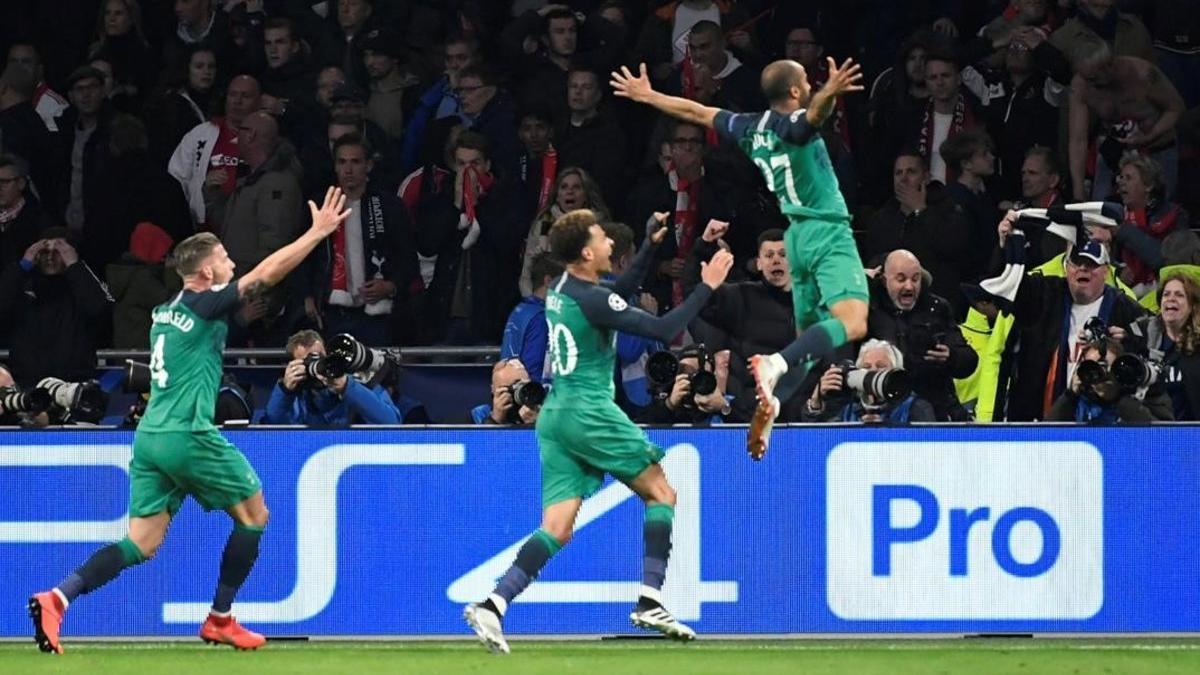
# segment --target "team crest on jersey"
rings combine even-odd
[[[794,124],[799,122],[800,118],[806,113],[806,109],[800,109],[793,112],[790,116],[790,122]]]
[[[625,300],[615,293],[611,293],[608,298],[608,303],[611,309],[618,312],[626,310],[628,306]]]

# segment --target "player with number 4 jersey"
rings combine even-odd
[[[610,285],[599,278],[611,270],[612,243],[589,210],[576,210],[559,217],[550,230],[550,251],[566,264],[566,271],[547,291],[546,306],[553,385],[536,422],[542,477],[542,524],[520,548],[515,561],[486,600],[465,607],[464,619],[492,652],[509,652],[501,624],[510,602],[522,592],[569,539],[583,499],[599,489],[606,473],[630,487],[646,504],[643,536],[645,548],[642,587],[630,620],[638,627],[658,631],[676,640],[693,640],[696,634],[666,611],[661,594],[671,543],[675,495],[659,463],[664,455],[613,401],[617,331],[667,342],[685,328],[728,274],[734,259],[724,251],[702,266],[702,281],[685,301],[660,318],[628,305],[624,299],[640,286],[652,261],[654,248],[665,237],[665,226],[650,235],[628,270]]]
[[[234,264],[215,235],[203,232],[181,242],[173,253],[175,269],[183,279],[183,289],[175,298],[153,310],[151,334],[151,397],[135,434],[130,468],[129,532],[124,539],[101,549],[53,589],[33,595],[27,604],[38,646],[43,652],[62,653],[60,627],[65,610],[78,596],[96,590],[126,569],[152,557],[163,540],[170,521],[189,494],[206,510],[223,509],[235,520],[223,554],[212,608],[199,633],[206,642],[253,650],[266,642],[264,636],[242,628],[231,615],[231,603],[255,562],[268,514],[258,476],[242,453],[221,435],[214,423],[216,397],[220,382],[228,316],[238,308],[241,298],[282,281],[321,241],[334,232],[349,215],[340,189],[330,188],[320,209],[309,201],[313,224],[303,236],[267,257],[249,273],[233,282]]]
[[[786,401],[800,385],[810,364],[847,342],[865,337],[869,296],[865,274],[850,228],[850,218],[819,130],[832,113],[838,96],[862,89],[860,67],[848,59],[840,66],[828,58],[829,77],[823,88],[812,94],[804,67],[791,60],[771,62],[762,72],[762,90],[771,107],[766,112],[736,114],[652,90],[644,63],[636,77],[625,67],[611,75],[615,95],[650,105],[687,122],[715,129],[720,137],[735,143],[753,160],[790,223],[785,233],[785,249],[791,273],[793,306],[798,338],[777,354],[751,356],[749,369],[754,374],[759,404],[751,423],[747,449],[755,460],[763,458],[781,399]]]

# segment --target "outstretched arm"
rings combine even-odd
[[[808,122],[815,127],[820,127],[834,112],[837,98],[847,93],[863,91],[861,70],[859,64],[854,63],[852,59],[848,58],[839,67],[832,57],[827,57],[829,77],[825,85],[813,95],[805,115]]]
[[[713,128],[716,115],[721,109],[705,106],[685,98],[670,96],[653,90],[648,76],[646,67],[644,63],[639,66],[639,76],[634,76],[627,67],[622,66],[620,71],[612,71],[610,83],[616,96],[647,104],[673,117],[708,128]]]
[[[285,278],[293,269],[299,265],[318,244],[335,231],[338,226],[351,214],[345,208],[346,199],[340,188],[332,187],[327,190],[324,202],[319,209],[313,201],[308,202],[312,218],[312,225],[301,237],[272,253],[248,273],[238,280],[237,287],[239,296],[244,296],[248,290],[259,284],[273,286]]]

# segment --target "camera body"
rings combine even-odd
[[[889,404],[899,402],[912,393],[912,378],[910,373],[904,369],[894,368],[879,370],[871,370],[857,366],[854,362],[847,360],[836,364],[843,380],[842,391],[851,390],[858,393],[860,399],[867,408],[881,409]]]
[[[313,353],[308,354],[303,361],[304,365],[305,379],[301,386],[308,389],[317,389],[325,387],[320,378],[331,380],[339,378],[351,373],[360,373],[378,370],[388,359],[383,351],[370,348],[358,341],[351,334],[337,334],[326,343],[326,351],[324,355]]]
[[[683,406],[690,409],[696,409],[695,396],[707,396],[716,391],[715,361],[704,344],[698,343],[673,351],[660,351],[649,355],[646,364],[647,378],[659,398],[669,397],[680,369],[680,361],[689,358],[696,358],[698,362],[698,369],[687,376],[690,394],[684,399]]]

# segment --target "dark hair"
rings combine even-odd
[[[443,49],[447,46],[455,44],[461,44],[467,46],[473,55],[478,55],[480,48],[478,40],[462,32],[456,32],[447,36],[443,43]]]
[[[459,81],[469,77],[479,79],[483,86],[497,86],[499,81],[498,77],[493,69],[483,64],[472,61],[461,69],[458,74]]]
[[[36,91],[37,84],[33,75],[24,68],[14,63],[10,63],[5,67],[0,79],[4,85],[11,89],[27,100],[31,99]]]
[[[960,69],[960,60],[953,50],[948,48],[934,49],[926,52],[926,64],[933,61],[938,61],[948,63],[952,65],[954,70],[957,71]]]
[[[338,137],[335,141],[332,148],[332,154],[335,159],[338,152],[342,147],[351,146],[361,148],[365,158],[369,160],[372,156],[372,149],[369,142],[358,132],[351,132]]]
[[[778,242],[784,240],[784,230],[777,228],[772,228],[762,232],[757,239],[757,247],[761,248],[761,244],[768,242]]]
[[[548,105],[536,102],[527,102],[525,106],[520,110],[516,118],[518,125],[527,118],[533,118],[545,122],[552,128],[554,124],[554,117]]]
[[[548,36],[550,31],[551,21],[558,19],[570,19],[575,22],[578,29],[578,19],[573,11],[569,9],[563,8],[549,11],[544,15],[542,23],[542,35]]]
[[[599,71],[585,65],[579,64],[574,64],[568,69],[567,76],[568,81],[573,74],[580,73],[585,73],[590,75],[595,78],[598,88],[602,88],[603,80]]]
[[[277,29],[286,29],[289,33],[290,38],[294,43],[298,38],[297,31],[295,22],[291,18],[280,16],[268,18],[263,27],[264,36],[266,30]]]
[[[612,258],[618,260],[633,250],[634,246],[634,234],[632,228],[621,222],[611,222],[601,223],[601,227],[609,238],[613,241]]]
[[[298,332],[289,337],[285,346],[285,351],[289,358],[293,358],[294,350],[298,347],[302,347],[309,348],[319,342],[323,342],[321,335],[315,331],[310,329],[306,329]]]
[[[531,262],[529,274],[530,287],[534,289],[542,288],[544,281],[547,277],[554,278],[562,274],[564,270],[563,264],[556,259],[549,251],[542,251],[535,255]]]
[[[896,160],[902,157],[912,157],[917,159],[922,170],[928,172],[929,170],[929,161],[914,147],[905,147],[895,154],[892,164],[894,169]]]
[[[940,146],[939,153],[948,167],[954,170],[959,170],[961,166],[978,152],[994,149],[994,144],[986,132],[976,129],[966,129],[950,136]]]
[[[171,259],[171,264],[182,279],[199,272],[200,263],[210,255],[216,246],[222,245],[220,239],[214,234],[210,232],[201,232],[186,238],[175,247]]]
[[[459,136],[454,146],[454,150],[463,149],[468,149],[475,150],[483,154],[485,158],[490,159],[490,143],[486,136],[478,132],[470,130],[465,130]]]
[[[1024,156],[1025,159],[1036,157],[1040,157],[1045,164],[1048,173],[1056,175],[1062,175],[1062,170],[1060,164],[1053,150],[1045,146],[1035,145],[1027,150]]]
[[[19,178],[28,178],[29,174],[29,165],[26,160],[14,154],[8,153],[4,153],[0,155],[0,168],[11,168],[17,173]]]
[[[821,32],[816,22],[806,23],[804,21],[788,27],[784,33],[785,41],[792,32],[798,30],[808,30],[813,37],[813,42],[819,45],[823,45]]]
[[[587,209],[577,209],[562,216],[552,225],[549,236],[550,251],[554,257],[566,265],[579,261],[583,250],[588,244],[591,238],[590,227],[598,223],[594,213]]]
[[[689,31],[689,35],[694,33],[699,34],[709,34],[707,35],[723,38],[722,30],[720,25],[710,20],[701,20],[694,24]]]

